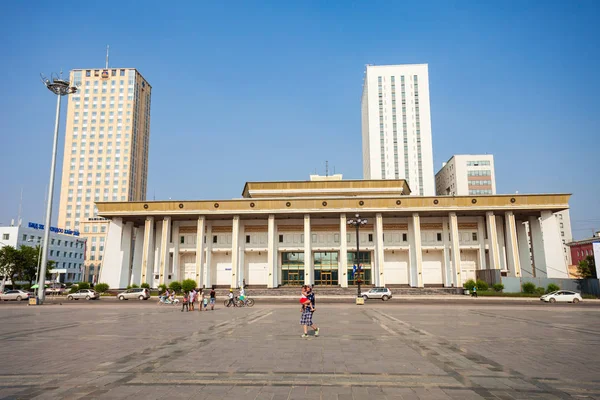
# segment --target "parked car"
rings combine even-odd
[[[118,294],[118,299],[121,300],[135,299],[144,300],[148,300],[150,297],[150,293],[149,289],[145,288],[133,288],[122,292]]]
[[[67,297],[68,301],[69,300],[87,299],[85,300],[99,299],[101,295],[97,292],[91,289],[82,289],[74,293],[69,294]]]
[[[390,290],[384,287],[374,287],[368,291],[364,292],[361,293],[361,295],[365,300],[370,299],[380,299],[384,301],[386,301],[392,298],[392,294]]]
[[[67,291],[66,286],[62,285],[58,286],[50,287],[46,288],[46,295],[63,295],[67,293]]]
[[[30,293],[26,291],[22,290],[9,290],[4,293],[0,294],[0,299],[5,301],[14,300],[19,301],[24,300],[28,300],[30,296]]]
[[[568,302],[577,303],[583,300],[580,294],[575,292],[563,290],[559,290],[542,296],[540,298],[541,301],[553,303],[558,302]]]

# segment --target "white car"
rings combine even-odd
[[[542,296],[540,298],[541,301],[553,303],[558,302],[568,302],[577,303],[583,300],[580,294],[575,292],[563,290],[559,290]]]
[[[10,290],[6,292],[1,294],[0,295],[0,299],[6,301],[11,300],[15,300],[19,301],[24,300],[28,300],[30,296],[30,293],[22,290]]]
[[[69,294],[67,297],[68,300],[72,300],[85,299],[87,300],[98,299],[100,298],[100,294],[91,289],[82,289],[74,293]]]
[[[366,292],[362,292],[361,295],[365,300],[370,299],[380,299],[384,301],[386,301],[392,298],[392,294],[390,290],[384,287],[375,287]]]
[[[144,288],[132,288],[120,293],[119,292],[118,299],[120,300],[135,299],[144,300],[148,300],[150,297],[150,293],[148,289]]]

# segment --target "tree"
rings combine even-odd
[[[594,257],[590,255],[586,257],[586,259],[580,261],[577,267],[577,270],[580,277],[584,279],[590,278],[597,279],[595,261]]]
[[[28,281],[30,286],[31,286],[37,275],[38,260],[39,250],[39,246],[34,247],[26,246],[21,246],[18,250],[20,254],[20,262],[19,279]]]
[[[18,250],[11,246],[5,246],[0,249],[0,273],[3,277],[0,286],[0,291],[4,291],[6,280],[9,279],[13,282],[13,279],[16,274],[17,262],[17,258]]]

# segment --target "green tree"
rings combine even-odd
[[[37,276],[38,258],[40,247],[38,246],[34,247],[22,245],[19,249],[20,257],[20,264],[19,279],[21,280],[28,281],[30,286],[32,285]]]
[[[0,290],[4,291],[6,281],[9,279],[14,282],[14,276],[16,275],[18,250],[11,246],[5,246],[0,249],[0,273],[2,276],[2,282],[0,286]]]
[[[97,292],[104,293],[109,289],[109,285],[105,283],[99,283],[95,285],[95,289]]]
[[[196,281],[192,279],[187,279],[182,282],[181,287],[184,293],[185,292],[189,292],[195,288],[196,286]]]
[[[586,256],[586,259],[580,261],[577,267],[578,275],[583,279],[591,278],[593,279],[597,279],[596,269],[594,256]]]
[[[177,281],[174,281],[169,284],[169,288],[173,290],[177,293],[181,292],[181,287],[182,289],[181,283]]]

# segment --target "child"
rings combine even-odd
[[[306,285],[305,284],[302,288],[300,302],[304,308],[305,306],[309,308],[311,310],[309,311],[314,311],[314,308],[309,298],[308,297],[308,290]]]
[[[208,311],[208,297],[206,297],[203,293],[202,296],[202,300],[204,311]],[[214,308],[214,303],[213,306]]]
[[[184,292],[182,307],[181,311],[182,313],[185,307],[187,313],[189,310],[189,304],[188,306],[189,300],[189,296],[187,292]]]
[[[235,306],[234,302],[234,298],[233,291],[231,288],[230,291],[228,295],[229,303],[228,301],[227,307],[233,305]]]

